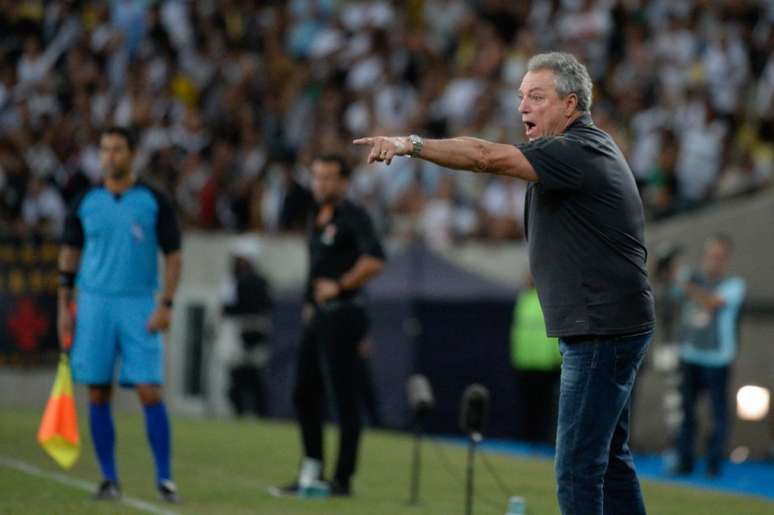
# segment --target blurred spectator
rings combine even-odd
[[[727,122],[719,117],[713,107],[705,103],[698,111],[696,120],[685,127],[682,132],[675,171],[681,198],[684,203],[681,207],[687,209],[692,209],[708,199],[721,172],[725,158],[725,142],[729,128]]]
[[[643,199],[651,214],[656,219],[672,215],[678,203],[679,196],[678,184],[676,172],[677,154],[677,138],[671,130],[665,129],[660,132],[660,144],[663,148],[657,158],[656,162],[647,175],[647,184],[644,191]]]
[[[282,173],[283,184],[281,193],[282,197],[280,204],[281,206],[278,220],[280,229],[285,231],[302,232],[306,230],[308,222],[309,216],[313,209],[315,204],[311,191],[304,185],[299,180],[295,175],[291,162],[286,164],[283,168]]]
[[[486,237],[495,240],[511,240],[523,237],[524,208],[526,189],[526,182],[520,181],[494,178],[486,188],[482,201],[483,216],[482,229]]]
[[[261,251],[255,242],[247,240],[238,240],[232,248],[231,276],[223,289],[224,304],[223,311],[224,316],[236,325],[235,335],[238,339],[235,350],[229,360],[230,384],[228,390],[228,395],[236,415],[241,416],[249,414],[263,417],[267,412],[265,393],[265,369],[268,365],[270,349],[271,315],[272,302],[268,283],[252,263]]]
[[[691,473],[694,466],[694,452],[697,429],[696,405],[700,396],[705,392],[709,397],[712,410],[712,431],[707,444],[707,474],[711,477],[718,477],[726,452],[725,445],[730,432],[729,416],[727,402],[730,370],[737,354],[738,324],[741,307],[745,297],[745,283],[743,279],[729,274],[729,266],[732,253],[732,241],[723,235],[715,235],[705,242],[702,269],[685,278],[678,278],[675,295],[682,309],[678,337],[680,352],[682,379],[681,389],[683,410],[683,419],[677,438],[678,461],[673,471],[677,474]]]
[[[45,2],[6,2],[0,21],[0,179],[3,186],[1,228],[21,227],[21,203],[29,183],[42,174],[49,177],[66,200],[101,177],[94,134],[108,124],[132,125],[139,133],[138,170],[176,199],[185,225],[208,229],[281,231],[298,229],[293,215],[280,212],[281,199],[306,183],[310,156],[339,151],[356,161],[351,139],[362,134],[419,133],[431,137],[462,133],[515,143],[523,138],[515,93],[529,55],[545,50],[570,50],[588,65],[596,84],[594,117],[625,151],[643,193],[648,217],[663,218],[727,197],[756,191],[769,185],[774,158],[772,109],[774,102],[774,10],[764,2],[548,0],[511,1],[419,0],[414,2],[305,0],[259,2],[232,0],[221,5],[205,0],[123,0],[112,2],[56,0]],[[399,236],[442,235],[445,230],[423,228],[444,203],[437,170],[399,159],[389,167],[360,167],[351,193],[374,213],[378,226]],[[488,182],[475,176],[455,183],[453,204],[493,222],[478,230],[470,222],[439,239],[454,242],[479,237],[496,240],[519,238],[518,188],[507,181]],[[290,173],[277,149],[290,149],[296,158]]]
[[[286,155],[277,160],[268,170],[267,188],[263,195],[262,201],[264,228],[271,230],[279,230],[293,232],[302,232],[306,230],[310,214],[314,206],[314,200],[307,184],[303,184],[299,178],[300,174],[295,165],[295,157],[291,155]]]
[[[428,200],[422,209],[418,223],[421,233],[431,246],[443,248],[458,240],[470,235],[478,228],[478,222],[475,212],[465,205],[456,197],[454,175],[444,175],[441,179],[436,194]]]
[[[34,177],[29,183],[25,197],[22,204],[22,218],[27,227],[34,228],[39,232],[53,238],[58,238],[61,233],[65,214],[65,205],[58,190],[48,183],[44,178]]]

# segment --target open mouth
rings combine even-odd
[[[536,127],[536,123],[529,121],[525,121],[524,124],[526,136],[530,136]]]

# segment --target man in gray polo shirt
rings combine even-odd
[[[637,371],[651,340],[654,323],[653,299],[647,277],[643,211],[634,178],[619,148],[608,134],[594,126],[590,114],[592,84],[586,68],[568,53],[537,54],[530,61],[519,91],[521,116],[529,143],[514,146],[468,137],[432,140],[413,135],[406,137],[367,137],[353,142],[371,147],[367,162],[382,161],[389,165],[394,156],[409,156],[424,159],[448,168],[515,177],[529,181],[525,208],[526,232],[531,268],[546,321],[548,335],[558,337],[563,358],[555,467],[560,508],[563,515],[645,514],[645,507],[628,444],[631,391]]]

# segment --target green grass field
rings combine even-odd
[[[246,514],[277,515],[327,514],[334,515],[451,515],[463,513],[465,450],[428,441],[423,448],[422,506],[407,506],[411,446],[408,437],[394,433],[365,431],[359,471],[354,484],[355,497],[348,499],[275,499],[268,495],[266,487],[293,479],[299,455],[298,438],[294,425],[274,422],[206,420],[179,418],[173,420],[174,450],[174,471],[183,499],[182,505],[170,506],[158,502],[153,485],[153,470],[141,415],[118,415],[116,421],[118,440],[117,458],[125,496],[149,502],[158,508],[184,514]],[[47,473],[61,473],[55,464],[37,445],[35,438],[40,413],[34,411],[0,410],[0,514],[57,514],[143,513],[127,503],[108,504],[91,501],[89,494],[73,486],[62,484],[50,478],[34,476],[7,465],[10,461],[23,462]],[[646,482],[644,486],[649,513],[660,515],[717,514],[772,514],[772,504],[756,499]],[[525,496],[529,515],[557,514],[551,463],[544,461],[488,455],[487,460],[509,488],[511,494]],[[501,515],[506,512],[507,496],[480,460],[477,465],[475,513],[479,515]],[[96,483],[99,477],[84,419],[81,415],[82,457],[66,477]],[[336,433],[331,429],[327,435],[328,451],[334,448]]]

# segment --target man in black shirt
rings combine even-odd
[[[303,317],[305,324],[300,346],[293,398],[301,431],[304,455],[298,480],[289,486],[269,489],[273,495],[317,495],[327,493],[336,496],[350,496],[351,478],[355,471],[361,426],[359,383],[360,356],[358,351],[368,327],[362,286],[383,269],[384,252],[368,215],[363,209],[345,198],[349,183],[350,170],[343,158],[335,155],[326,155],[315,160],[312,166],[313,178],[313,192],[316,204],[308,230],[309,252],[309,272]],[[340,427],[340,445],[335,473],[330,484],[323,483],[323,404],[325,391],[332,395]]]
[[[429,141],[418,136],[361,138],[353,143],[370,146],[368,162],[383,161],[388,165],[396,155],[426,159],[445,167],[515,177],[529,181],[525,214],[530,265],[545,317],[548,335],[559,337],[563,357],[557,437],[556,472],[561,513],[588,515],[607,513],[645,514],[644,503],[628,446],[630,397],[635,375],[650,342],[654,325],[653,300],[647,277],[643,210],[632,173],[612,138],[593,124],[590,114],[592,84],[586,68],[568,53],[550,53],[533,56],[521,85],[519,109],[529,143],[513,146],[467,137]]]

